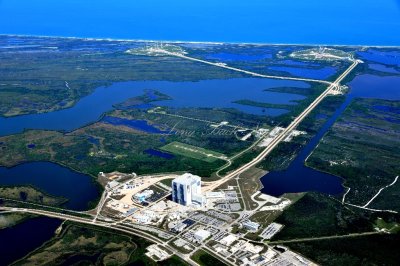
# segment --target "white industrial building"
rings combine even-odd
[[[202,242],[211,236],[211,233],[209,231],[202,229],[199,230],[194,233],[194,237],[197,241]]]
[[[242,223],[243,227],[248,230],[253,231],[258,231],[260,226],[260,224],[255,222],[249,221],[251,220],[246,220],[246,221]]]
[[[194,204],[198,204],[202,206],[205,204],[205,198],[201,194],[201,179],[199,176],[193,175],[189,173],[186,173],[176,178],[172,182],[172,199],[173,201],[182,205],[187,206]]]

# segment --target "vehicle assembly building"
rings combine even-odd
[[[202,206],[205,204],[205,198],[201,194],[201,177],[193,175],[189,173],[186,173],[176,178],[172,182],[172,200],[177,203],[182,205],[187,206],[194,204],[198,204]]]

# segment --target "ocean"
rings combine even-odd
[[[249,0],[245,1],[229,0],[204,0],[200,1],[172,0],[168,1],[162,0],[56,0],[0,0],[0,34],[11,34],[104,38],[153,40],[173,40],[211,42],[316,44],[400,46],[400,0],[340,0],[332,1],[310,0],[297,1],[289,0]]]

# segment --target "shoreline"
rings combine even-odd
[[[400,44],[398,45],[384,45],[362,44],[344,44],[304,43],[274,43],[264,42],[266,43],[258,42],[240,42],[228,41],[224,42],[212,41],[200,41],[178,40],[158,40],[134,39],[118,38],[96,37],[82,37],[72,36],[50,35],[21,34],[16,34],[0,33],[0,37],[8,36],[11,37],[34,37],[38,38],[61,39],[83,40],[90,41],[107,41],[128,42],[143,43],[141,42],[150,43],[156,43],[160,42],[180,44],[194,44],[217,45],[243,45],[266,46],[309,46],[313,47],[317,46],[338,47],[360,47],[383,48],[400,48]]]

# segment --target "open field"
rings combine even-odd
[[[80,262],[88,261],[92,264],[100,263],[104,265],[124,265],[128,263],[132,254],[136,251],[136,245],[127,237],[109,233],[94,229],[90,229],[75,225],[67,225],[60,235],[55,237],[43,246],[31,253],[21,260],[14,264],[19,265],[34,265],[43,264],[64,265],[76,260]]]
[[[272,239],[275,240],[285,240],[337,235],[352,233],[366,232],[373,231],[373,221],[365,217],[363,213],[356,209],[352,210],[326,195],[314,193],[308,193],[299,200],[284,211],[275,221],[286,226]]]
[[[191,257],[195,262],[199,263],[199,265],[204,266],[210,265],[217,266],[227,265],[216,258],[204,251],[200,249],[200,250],[194,253]]]
[[[287,243],[286,245],[295,251],[300,253],[305,256],[322,265],[332,266],[341,265],[355,266],[362,265],[397,265],[400,260],[400,254],[398,251],[400,239],[399,233],[394,235],[381,235],[359,236],[341,239],[330,239],[314,241],[294,243]]]
[[[363,206],[382,188],[392,183],[400,172],[400,158],[398,150],[400,146],[400,117],[399,113],[400,107],[400,102],[371,99],[355,99],[322,140],[307,161],[308,166],[340,176],[345,179],[345,184],[350,190],[346,197],[346,202]],[[396,183],[382,191],[378,197],[370,203],[369,207],[380,209],[391,209],[400,211],[400,205],[397,199],[400,195],[400,183]]]
[[[18,213],[3,213],[5,214],[0,214],[0,229],[8,228],[23,222],[31,217],[30,215],[26,215]]]
[[[61,205],[66,202],[66,199],[61,197],[54,197],[42,192],[34,187],[26,186],[16,186],[14,187],[0,187],[0,197],[3,198],[18,200],[34,203],[36,203],[53,206],[57,206]]]
[[[190,145],[178,142],[173,142],[161,147],[161,151],[162,150],[187,157],[212,163],[218,160],[226,158],[226,156],[220,153],[219,153],[199,147],[197,147]]]
[[[246,210],[251,210],[259,206],[255,203],[251,200],[251,196],[262,188],[262,184],[261,183],[260,178],[266,174],[266,171],[253,167],[239,175],[237,182],[239,186],[242,197],[243,202]]]

